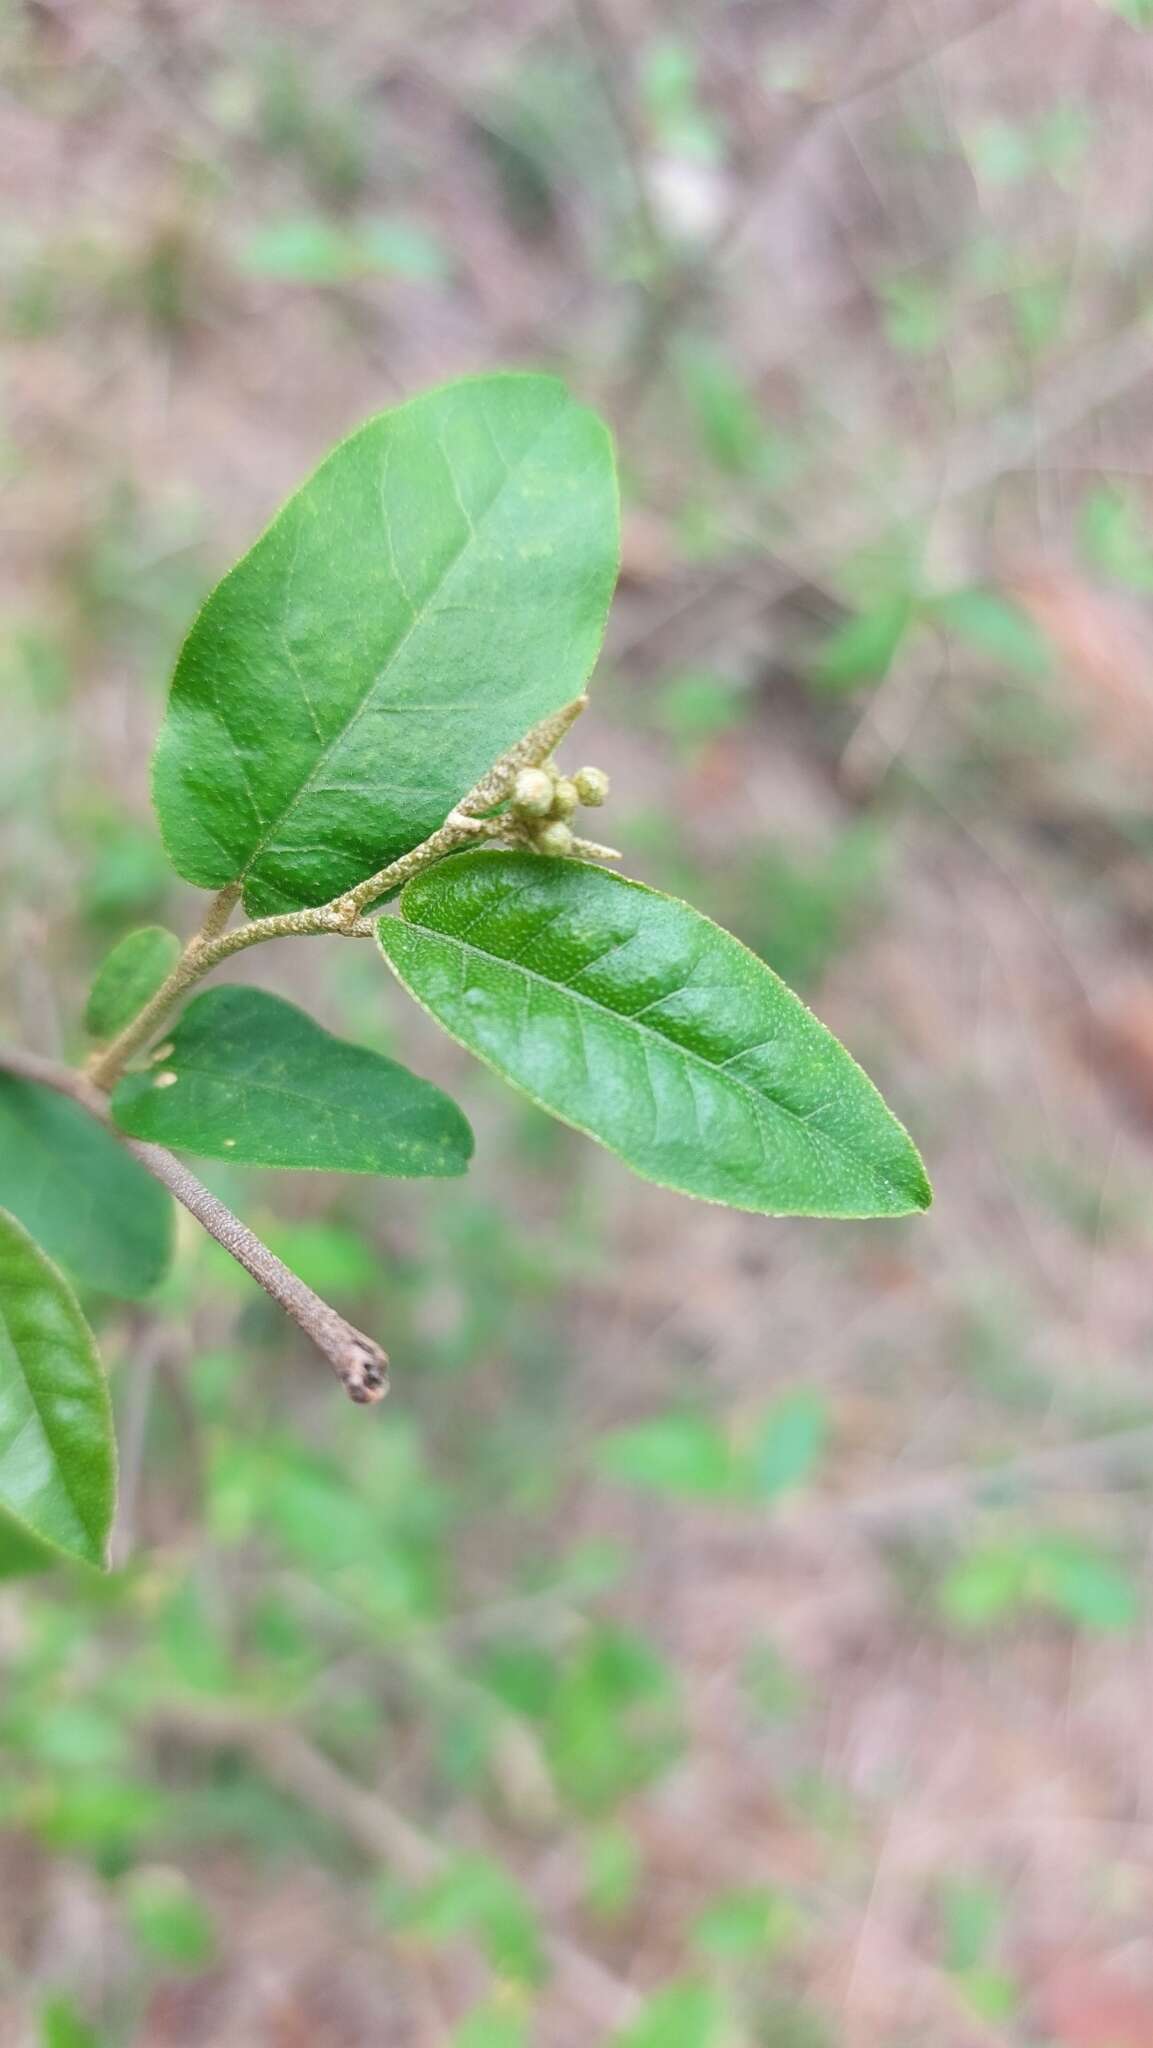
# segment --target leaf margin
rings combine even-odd
[[[630,889],[686,910],[746,955],[777,982],[829,1039],[866,1085],[906,1145],[910,1164],[919,1178],[918,1198],[899,1208],[862,1211],[806,1209],[770,1210],[763,1203],[741,1202],[687,1188],[644,1169],[582,1121],[557,1110],[447,1025],[412,985],[389,954],[382,933],[397,921],[415,930],[423,929],[405,916],[405,901],[411,891],[454,866],[511,857],[492,851],[455,853],[410,879],[397,898],[398,917],[376,919],[376,943],[395,979],[446,1035],[544,1113],[607,1150],[640,1179],[691,1199],[742,1213],[779,1217],[798,1215],[837,1222],[892,1220],[925,1212],[933,1204],[934,1192],[918,1146],[860,1063],[804,1001],[752,948],[686,900],[582,859],[548,860],[552,869],[586,867],[605,874]],[[547,857],[529,854],[528,859],[543,860]]]
[[[114,1411],[108,1378],[96,1340],[68,1276],[14,1213],[0,1206],[0,1254],[5,1233],[53,1285],[92,1366],[92,1383],[104,1426],[103,1437],[107,1463],[105,1492],[108,1505],[102,1539],[94,1542],[92,1555],[72,1550],[38,1530],[5,1501],[0,1501],[0,1582],[9,1577],[51,1568],[62,1563],[103,1571],[109,1570],[109,1545],[116,1512],[118,1488],[118,1461]],[[10,1568],[4,1564],[2,1541],[8,1531],[14,1533],[18,1546],[25,1545],[28,1560]],[[3,1302],[0,1298],[0,1320],[4,1320]],[[84,1524],[84,1517],[77,1508],[77,1518]],[[39,1402],[32,1401],[40,1415]]]
[[[250,984],[223,983],[197,993],[165,1035],[171,1042],[172,1067],[179,1065],[180,1027],[195,1014],[199,1025],[214,1007],[218,1011],[232,998],[252,998],[271,1018],[274,1007],[289,1030],[336,1048],[339,1054],[351,1054],[365,1065],[370,1062],[396,1071],[404,1084],[418,1083],[418,1090],[437,1100],[436,1109],[450,1108],[458,1122],[460,1143],[449,1166],[430,1165],[408,1171],[326,1162],[258,1159],[242,1148],[212,1149],[172,1130],[149,1129],[124,1120],[125,1109],[150,1104],[155,1098],[156,1069],[125,1073],[113,1089],[110,1108],[116,1129],[126,1136],[204,1158],[270,1171],[354,1174],[361,1177],[413,1182],[428,1179],[451,1179],[465,1176],[474,1153],[475,1137],[465,1113],[447,1092],[393,1058],[327,1029],[305,1009],[286,998]],[[224,1086],[229,1076],[209,1068],[209,1080]],[[254,1085],[250,1077],[236,1076],[240,1089]],[[215,1031],[218,1045],[220,1026],[209,1026],[209,1044]],[[196,1077],[196,1067],[184,1070]]]
[[[586,690],[603,651],[605,634],[620,571],[621,486],[615,439],[608,422],[593,405],[582,403],[559,372],[522,367],[514,369],[485,369],[463,376],[446,378],[360,420],[321,454],[300,482],[279,503],[236,560],[212,584],[183,634],[169,678],[163,717],[152,750],[149,775],[150,798],[164,852],[176,874],[192,886],[214,891],[237,886],[248,912],[255,917],[291,907],[249,894],[254,870],[267,848],[266,835],[240,868],[222,880],[206,880],[188,871],[194,863],[180,864],[162,797],[162,780],[170,771],[166,757],[176,749],[170,723],[178,678],[206,613],[220,595],[246,568],[252,556],[268,542],[322,472],[363,435],[383,420],[456,390],[483,385],[548,385],[564,396],[573,412],[598,429],[605,451],[613,546],[612,571],[597,618],[590,659],[569,694],[570,698]],[[499,741],[490,756],[445,805],[445,815],[503,750]],[[372,865],[330,893],[337,895],[374,871]],[[558,695],[557,702],[538,715],[563,708],[564,696]],[[315,907],[328,896],[301,902],[299,908]],[[301,799],[297,790],[282,817]],[[502,744],[511,746],[520,735],[514,734]]]

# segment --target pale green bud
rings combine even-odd
[[[580,803],[590,807],[598,807],[604,804],[610,794],[610,781],[608,775],[598,767],[586,766],[578,770],[573,779],[573,783]]]
[[[555,784],[550,816],[563,820],[572,816],[579,804],[579,794],[575,783],[567,778],[561,777]]]
[[[545,818],[552,810],[554,798],[554,783],[552,777],[541,767],[524,767],[516,774],[511,795],[511,804],[514,811],[525,818]]]
[[[535,833],[533,842],[538,851],[542,854],[554,857],[562,857],[571,853],[574,841],[574,836],[569,826],[561,820],[553,820],[543,824]]]

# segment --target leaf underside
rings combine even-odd
[[[115,1457],[110,1398],[91,1334],[67,1282],[16,1219],[0,1209],[0,1573],[50,1563],[62,1553],[95,1565],[104,1560],[115,1500]]]
[[[763,1213],[851,1217],[894,1216],[927,1207],[932,1195],[913,1142],[848,1053],[762,961],[688,905],[596,867],[514,853],[469,853],[450,859],[411,881],[401,896],[401,916],[378,923],[378,941],[400,980],[449,1032],[543,1107],[603,1143],[642,1175],[685,1193]]]
[[[118,1126],[133,1136],[210,1157],[263,1166],[355,1172],[405,1177],[454,1175],[465,1172],[472,1150],[472,1133],[462,1112],[439,1089],[383,1055],[335,1037],[290,1003],[258,989],[226,985],[205,992],[188,1005],[149,1071],[125,1075],[114,1090],[112,1109]]]
[[[262,915],[324,902],[421,842],[509,744],[581,692],[596,657],[617,570],[616,480],[608,431],[552,377],[496,375],[456,382],[372,419],[328,457],[208,599],[182,649],[155,761],[154,794],[166,847],[180,875],[207,888],[242,881],[249,912]]]
[[[0,1074],[0,1203],[16,1215],[77,1285],[130,1299],[146,1296],[161,1282],[170,1261],[173,1236],[172,1203],[167,1194],[104,1128],[82,1109],[55,1092],[6,1074]]]

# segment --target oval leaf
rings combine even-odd
[[[90,1034],[99,1039],[111,1038],[130,1022],[161,986],[182,952],[181,940],[174,934],[159,926],[150,926],[128,933],[104,959],[92,984],[85,1011],[85,1025]]]
[[[67,1282],[15,1218],[0,1209],[0,1558],[5,1569],[36,1567],[61,1553],[94,1565],[103,1562],[115,1504],[115,1456],[110,1399],[92,1336]]]
[[[118,1126],[135,1137],[213,1157],[262,1166],[343,1171],[405,1177],[456,1175],[466,1170],[474,1142],[464,1114],[440,1090],[385,1056],[335,1037],[292,1004],[259,989],[225,986],[207,991],[189,1004],[150,1071],[124,1076],[113,1093],[112,1110]]]
[[[170,1263],[173,1235],[171,1199],[112,1135],[75,1103],[36,1084],[0,1073],[0,1203],[17,1216],[77,1285],[136,1300],[158,1286]]]
[[[762,1213],[856,1217],[897,1215],[928,1206],[931,1192],[917,1151],[861,1069],[792,992],[753,953],[689,906],[597,867],[521,854],[470,853],[442,863],[412,881],[400,897],[402,917],[378,923],[378,941],[400,979],[452,1034],[545,1108],[606,1145],[643,1176],[683,1192]]]
[[[903,590],[882,598],[869,608],[853,616],[833,633],[821,650],[816,662],[815,673],[817,681],[828,688],[848,690],[863,682],[879,682],[887,672],[913,619],[915,608],[912,596]]]
[[[618,547],[615,475],[607,430],[551,377],[504,375],[460,381],[373,419],[331,454],[206,602],[181,652],[156,759],[154,791],[165,843],[177,870],[190,881],[214,889],[242,878],[247,908],[262,914],[324,902],[422,841],[508,745],[579,693],[595,661],[615,577]]]

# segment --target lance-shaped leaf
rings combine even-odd
[[[132,1299],[147,1295],[163,1278],[171,1257],[173,1232],[171,1199],[107,1130],[77,1105],[51,1090],[0,1072],[0,1203],[18,1217],[77,1285]]]
[[[206,1156],[261,1166],[342,1171],[405,1177],[457,1175],[466,1170],[474,1142],[463,1112],[439,1089],[385,1056],[335,1037],[295,1006],[262,990],[222,985],[192,1000],[148,1071],[126,1075],[114,1090],[112,1109],[117,1126],[134,1136]]]
[[[510,743],[579,693],[595,661],[615,577],[618,547],[615,475],[608,432],[551,377],[497,374],[445,386],[372,420],[337,448],[286,505],[260,540],[208,598],[181,652],[155,762],[154,793],[165,843],[178,872],[213,889],[242,879],[247,908],[260,914],[322,903],[422,841]]]
[[[0,1209],[0,1573],[38,1568],[66,1555],[94,1565],[103,1563],[115,1500],[115,1456],[110,1398],[93,1339],[68,1283],[18,1221]]]
[[[177,936],[160,926],[147,926],[129,933],[113,947],[100,966],[89,993],[85,1013],[86,1028],[95,1038],[109,1039],[130,1022],[161,985],[181,954],[181,943]]]
[[[683,1192],[754,1211],[852,1217],[898,1215],[927,1206],[931,1193],[916,1150],[867,1077],[829,1032],[761,960],[690,906],[593,866],[531,855],[483,853],[458,856],[413,879],[401,896],[402,918],[379,921],[379,943],[400,979],[449,1032],[545,1108],[605,1144],[642,1175]]]

